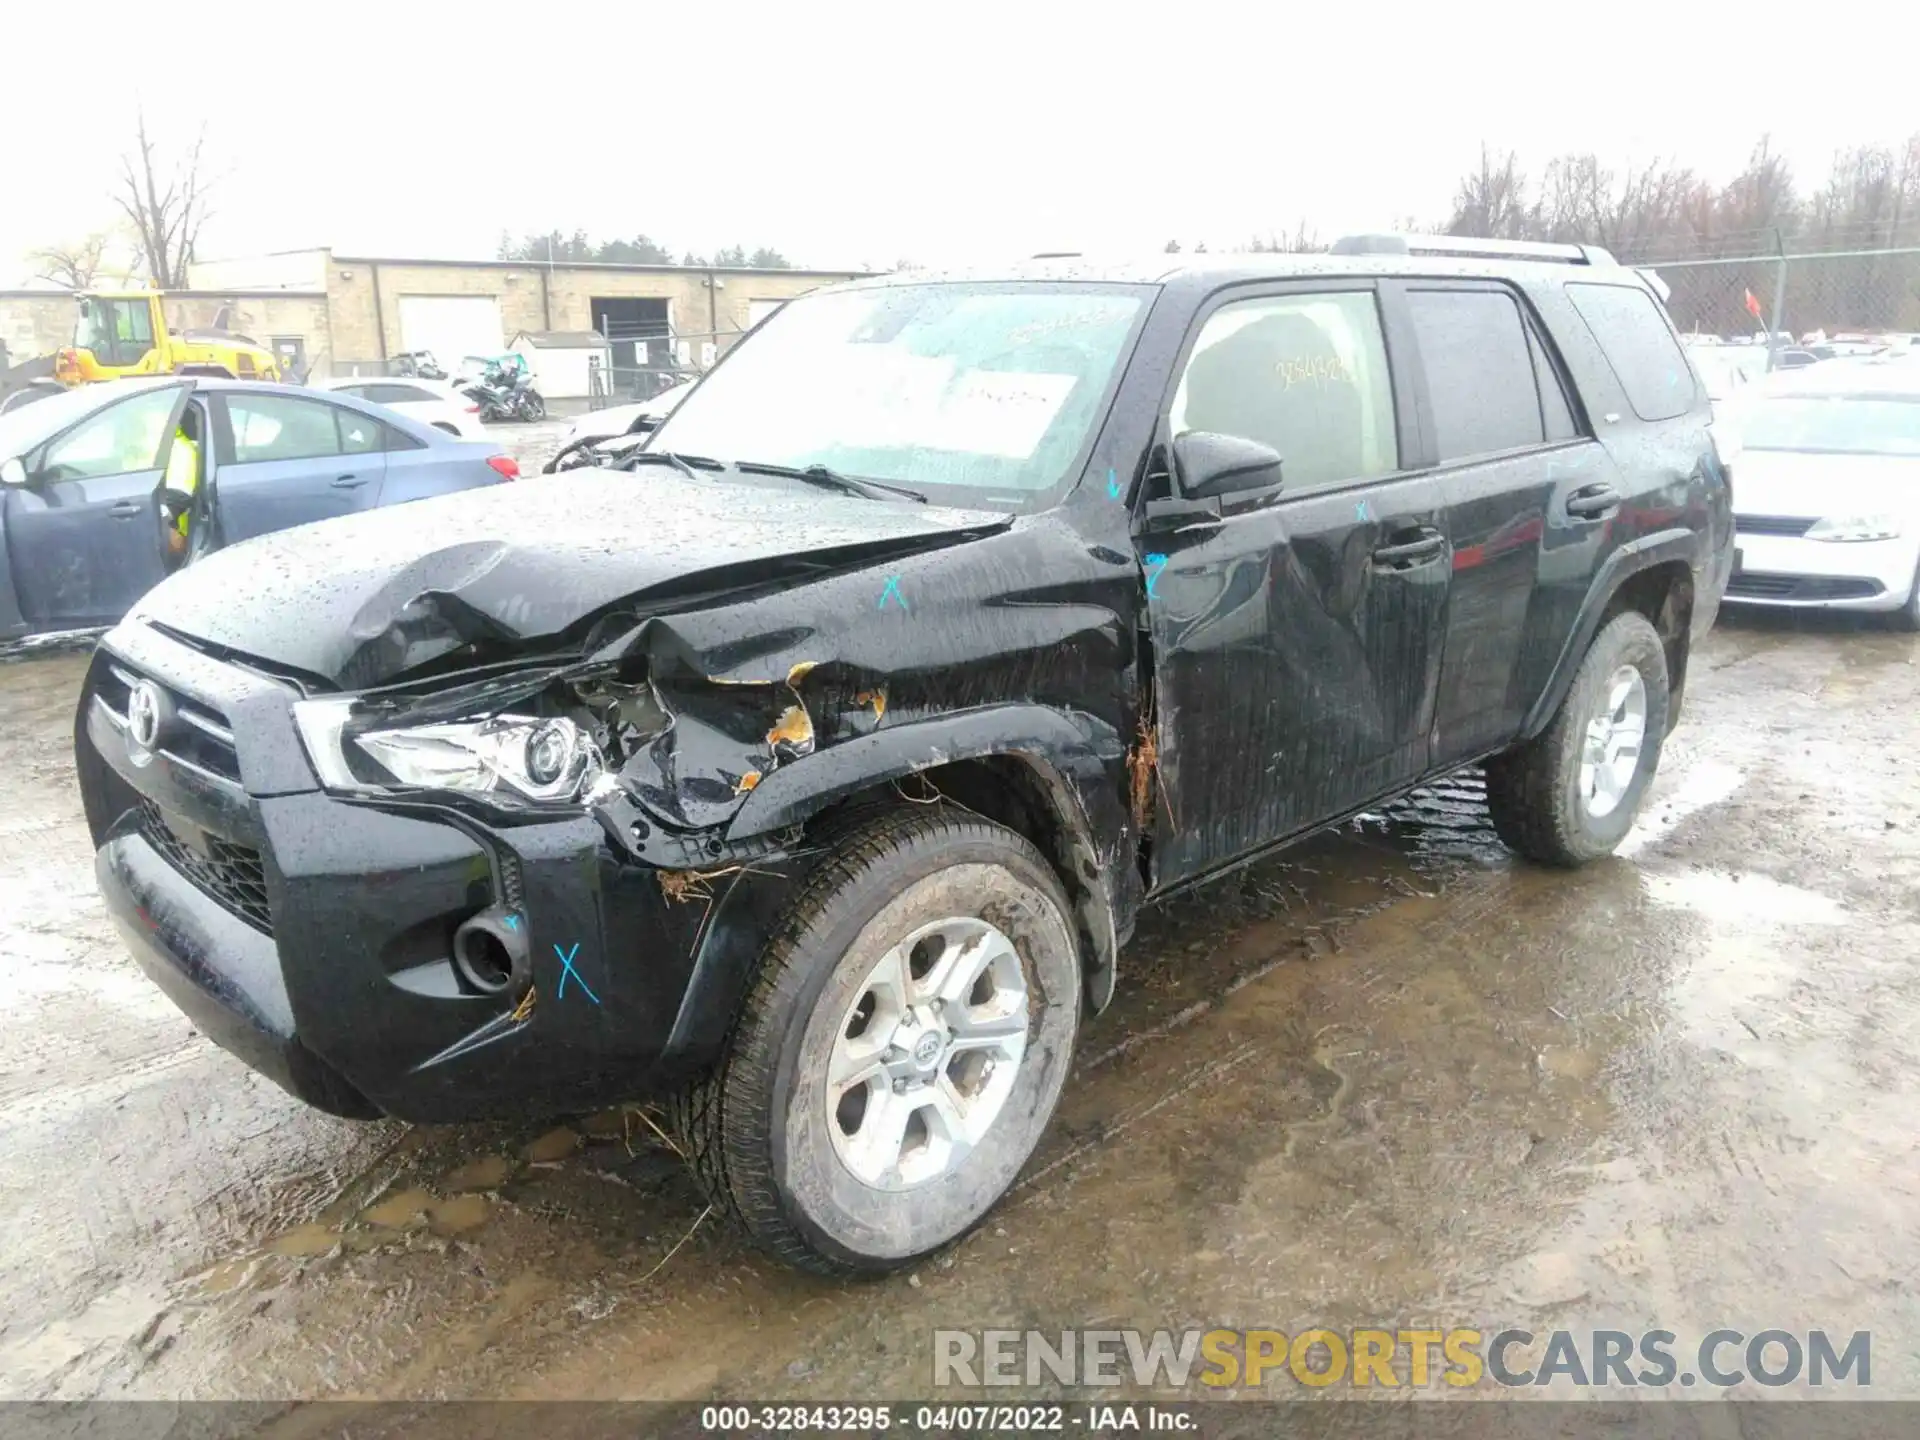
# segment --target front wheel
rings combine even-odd
[[[1051,867],[1023,836],[974,816],[933,811],[885,814],[835,838],[830,858],[805,882],[763,956],[720,1066],[676,1101],[674,1113],[692,1168],[713,1202],[761,1247],[787,1263],[829,1275],[877,1274],[900,1268],[966,1234],[1006,1192],[1045,1130],[1066,1078],[1079,1018],[1080,966],[1069,904]]]
[[[1630,829],[1658,763],[1669,715],[1669,682],[1664,648],[1656,630],[1643,614],[1629,610],[1614,617],[1596,634],[1554,719],[1540,735],[1491,760],[1486,767],[1489,808],[1496,832],[1516,852],[1544,864],[1573,867],[1612,853]]]

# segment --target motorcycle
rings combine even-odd
[[[492,361],[485,363],[478,375],[465,377],[456,382],[456,387],[478,406],[483,423],[497,423],[505,421],[537,421],[545,418],[547,413],[543,398],[534,387],[531,372],[523,367]]]

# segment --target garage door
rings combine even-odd
[[[489,296],[442,296],[400,295],[399,300],[399,320],[404,350],[431,350],[443,366],[453,369],[465,355],[495,355],[504,351],[506,342],[497,298]]]

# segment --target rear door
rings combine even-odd
[[[217,460],[213,500],[219,538],[225,544],[378,505],[386,471],[386,426],[366,412],[320,399],[268,391],[233,389],[216,392],[214,428]]]
[[[27,457],[30,484],[0,489],[0,504],[4,504],[5,542],[20,616],[34,630],[85,628],[116,622],[144,592],[164,577],[164,547],[158,493],[177,418],[191,388],[185,384],[147,388],[92,414]]]
[[[1529,287],[1569,375],[1578,378],[1587,431],[1595,438],[1559,458],[1577,463],[1556,468],[1543,538],[1539,590],[1515,685],[1532,700],[1546,695],[1562,652],[1580,637],[1606,597],[1593,593],[1596,581],[1612,570],[1617,551],[1638,546],[1679,546],[1693,560],[1696,613],[1711,614],[1732,559],[1732,505],[1709,432],[1710,406],[1665,312],[1651,292],[1631,280],[1580,279],[1555,287]]]
[[[1424,771],[1448,605],[1450,550],[1444,507],[1430,477],[1406,473],[1412,415],[1389,371],[1388,354],[1403,342],[1384,322],[1373,282],[1348,280],[1230,292],[1197,319],[1162,426],[1163,440],[1189,430],[1237,435],[1271,446],[1284,460],[1279,490],[1225,499],[1218,519],[1140,537],[1154,652],[1157,760],[1162,798],[1154,820],[1156,885],[1172,884],[1344,814],[1415,779]]]
[[[1537,603],[1545,544],[1552,526],[1555,565],[1570,563],[1580,577],[1590,574],[1592,521],[1565,512],[1572,491],[1610,479],[1613,469],[1604,451],[1578,429],[1555,357],[1521,293],[1497,281],[1437,279],[1399,282],[1390,287],[1395,303],[1405,306],[1419,361],[1412,377],[1421,410],[1424,460],[1439,466],[1453,544],[1451,598],[1433,735],[1435,765],[1464,760],[1504,745],[1516,734],[1532,698],[1523,659],[1542,644],[1557,655],[1564,621]]]

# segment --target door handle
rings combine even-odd
[[[108,513],[115,518],[131,518],[141,514],[145,507],[140,501],[126,500],[117,503],[110,507]]]
[[[1446,546],[1445,537],[1437,531],[1421,530],[1413,538],[1382,546],[1372,552],[1373,561],[1378,565],[1402,567],[1415,565],[1440,557]]]
[[[1576,491],[1567,499],[1565,507],[1569,515],[1581,518],[1597,518],[1619,507],[1622,499],[1621,494],[1610,485],[1601,484],[1588,486]]]
[[[339,476],[331,482],[332,487],[345,489],[356,488],[364,484],[364,479],[355,475],[349,474]]]

